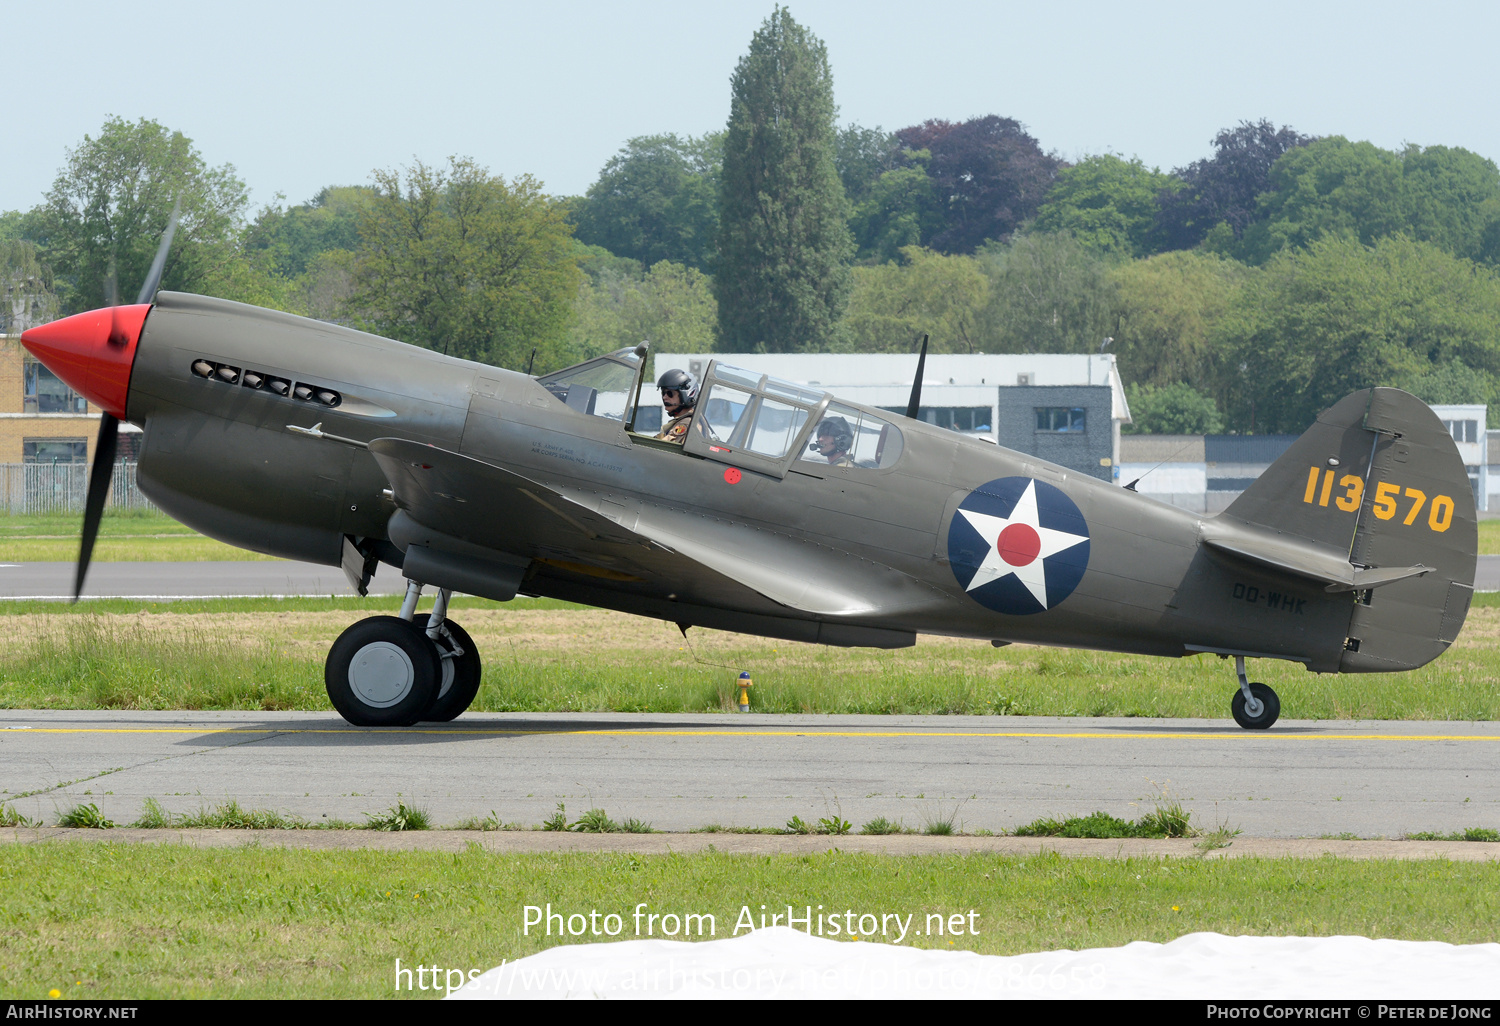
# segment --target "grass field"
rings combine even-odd
[[[98,561],[178,561],[182,562],[264,560],[273,558],[233,547],[206,537],[163,515],[140,511],[112,512],[102,519],[99,537],[92,558]],[[82,520],[81,515],[15,516],[0,515],[0,562],[72,562],[77,559]]]
[[[196,849],[104,844],[7,845],[0,853],[0,996],[16,999],[44,998],[53,987],[70,999],[177,997],[386,997],[395,995],[395,963],[484,970],[560,942],[522,930],[523,906],[552,904],[554,911],[620,913],[626,925],[620,939],[635,939],[630,913],[640,901],[656,912],[713,914],[718,938],[731,935],[742,906],[824,905],[826,910],[910,914],[921,924],[928,913],[974,913],[978,936],[954,937],[952,947],[992,954],[1114,946],[1134,940],[1167,941],[1194,931],[1276,935],[1356,935],[1463,943],[1494,941],[1500,909],[1500,864],[1310,860],[1111,860],[977,855],[896,857],[841,853],[801,856],[495,855],[474,847],[465,853]],[[905,944],[949,948],[947,938],[908,936]]]
[[[473,708],[482,711],[696,712],[730,710],[738,697],[733,683],[741,668],[753,675],[752,708],[765,712],[1160,716],[1224,718],[1233,685],[1232,664],[1207,655],[1175,660],[1014,645],[998,650],[985,643],[922,636],[913,649],[890,651],[837,649],[694,629],[686,642],[672,624],[544,600],[520,599],[507,604],[460,598],[452,616],[472,633],[486,664],[484,682]],[[70,606],[56,603],[0,604],[6,629],[0,637],[0,708],[64,708],[329,710],[322,677],[326,649],[339,632],[361,616],[397,609],[397,598],[307,600],[213,600],[153,604],[111,599]],[[1278,688],[1286,718],[1488,720],[1500,715],[1500,598],[1482,596],[1453,649],[1429,667],[1399,675],[1313,675],[1287,662],[1251,661],[1252,674]]]

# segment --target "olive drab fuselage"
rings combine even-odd
[[[671,446],[628,431],[623,421],[574,409],[536,379],[315,321],[199,297],[162,293],[146,320],[130,380],[126,417],[144,428],[139,485],[165,512],[210,536],[261,553],[348,567],[351,548],[400,564],[415,544],[434,557],[498,568],[479,593],[546,595],[693,625],[835,644],[898,647],[924,633],[1173,656],[1209,652],[1290,659],[1322,672],[1406,668],[1430,661],[1456,637],[1473,583],[1476,519],[1466,475],[1440,423],[1417,401],[1387,388],[1357,393],[1335,407],[1223,516],[1206,517],[952,431],[841,403],[891,428],[901,450],[890,466],[836,466],[800,457],[816,421],[803,422],[797,448],[777,465],[709,438]],[[246,385],[251,373],[308,388],[305,398]],[[193,368],[200,361],[227,371],[204,376]],[[658,399],[648,380],[641,402]]]

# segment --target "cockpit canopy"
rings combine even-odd
[[[782,476],[795,458],[812,465],[881,469],[895,465],[903,449],[900,429],[882,414],[838,402],[821,390],[715,362],[710,364],[701,388],[694,421],[683,446],[686,452]],[[638,349],[622,349],[536,379],[556,398],[575,411],[628,424],[643,352]],[[831,428],[848,447],[832,455],[816,449],[817,432],[823,427]],[[641,395],[642,406],[660,402],[653,390]]]

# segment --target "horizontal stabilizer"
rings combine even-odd
[[[1288,572],[1320,582],[1329,593],[1366,590],[1429,573],[1434,568],[1418,564],[1406,567],[1359,568],[1350,563],[1347,557],[1327,547],[1286,535],[1260,531],[1249,525],[1242,525],[1225,519],[1204,522],[1203,543],[1211,548],[1273,569]]]

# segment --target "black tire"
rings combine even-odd
[[[415,625],[395,616],[377,616],[358,621],[341,634],[332,646],[325,664],[325,686],[333,706],[347,721],[356,726],[405,726],[418,722],[436,698],[442,673],[435,647]]]
[[[1253,696],[1261,702],[1262,708],[1260,716],[1252,718],[1246,712],[1246,701],[1243,691],[1237,690],[1234,694],[1231,705],[1233,717],[1237,724],[1243,728],[1253,730],[1265,730],[1272,726],[1279,717],[1280,709],[1279,698],[1273,689],[1261,682],[1250,682],[1249,688]]]
[[[421,719],[438,723],[450,721],[466,711],[474,699],[480,686],[482,674],[481,658],[472,639],[463,628],[451,620],[445,620],[444,627],[464,654],[448,659],[440,659],[444,669],[440,673],[439,695]]]

